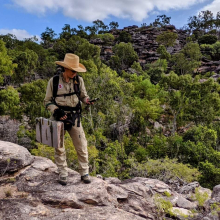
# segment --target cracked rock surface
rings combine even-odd
[[[216,219],[216,215],[212,217],[208,204],[218,200],[219,196],[219,186],[215,188],[215,192],[206,203],[206,208],[207,212],[202,215],[191,212],[190,209],[198,210],[198,203],[187,200],[187,194],[181,194],[175,191],[168,185],[158,180],[154,179],[137,177],[123,181],[116,178],[108,178],[105,180],[91,176],[92,184],[85,184],[81,182],[79,173],[70,169],[67,186],[63,186],[58,183],[58,174],[56,173],[57,167],[51,160],[41,157],[34,157],[23,147],[12,143],[0,141],[0,174],[0,219],[3,220],[50,220],[72,219],[83,220],[141,220],[146,219],[150,220],[165,219],[183,219],[181,213],[188,215],[187,219],[198,219],[198,215],[202,219]],[[158,204],[155,200],[155,196],[171,202],[173,206],[171,210],[177,214],[173,217],[161,212]],[[14,161],[16,157],[17,164],[3,163],[5,161]],[[169,198],[164,194],[170,194]]]

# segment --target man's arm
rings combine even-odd
[[[82,77],[79,77],[80,83],[80,102],[81,100],[84,104],[88,104],[89,97],[86,90],[84,83],[84,81]]]
[[[52,115],[54,112],[54,110],[58,108],[53,102],[52,97],[53,99],[53,78],[51,78],[48,83],[46,93],[44,100],[44,102],[43,102],[46,109],[48,109],[51,113]]]

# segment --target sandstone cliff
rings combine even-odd
[[[154,61],[158,60],[160,55],[156,52],[159,45],[156,41],[157,36],[164,32],[164,31],[168,31],[176,33],[178,37],[173,47],[168,47],[167,50],[171,55],[177,53],[185,46],[188,35],[186,30],[177,29],[172,25],[167,25],[160,29],[148,26],[143,27],[139,28],[138,26],[134,25],[132,26],[125,27],[122,29],[114,29],[109,32],[116,38],[116,39],[122,31],[130,34],[132,40],[131,42],[135,51],[137,52],[139,58],[138,61],[141,65],[144,70],[145,68],[145,64],[154,62]],[[100,47],[101,51],[100,57],[102,60],[109,61],[112,55],[114,55],[112,48],[117,42],[113,42],[112,45],[108,45],[103,41],[100,38],[90,40],[90,44],[91,43]],[[207,72],[214,72],[218,74],[220,70],[220,61],[213,61],[206,59],[208,58],[203,57],[200,68],[198,69],[198,73],[204,74]],[[219,77],[219,74],[212,77],[215,79]],[[206,51],[201,51],[204,52]]]
[[[211,194],[210,190],[200,187],[197,182],[182,186],[176,191],[170,186],[158,180],[140,177],[122,181],[116,178],[107,178],[104,180],[100,178],[92,177],[92,183],[88,185],[84,184],[80,181],[80,175],[75,171],[69,169],[69,177],[67,186],[60,185],[57,181],[56,165],[51,161],[46,158],[32,156],[26,148],[9,142],[0,141],[0,220],[13,220],[18,219],[27,220],[50,219],[59,219],[97,220],[102,219],[111,220],[115,219],[120,220],[134,220],[149,219],[153,220],[160,219],[180,219],[215,220],[219,219],[220,185],[216,186]],[[195,198],[195,189],[200,192],[200,196],[204,199],[203,203]]]

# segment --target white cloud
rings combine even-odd
[[[45,15],[49,11],[56,12],[61,10],[65,16],[88,21],[93,21],[97,19],[101,19],[102,20],[112,15],[119,18],[124,18],[131,19],[137,21],[141,21],[148,16],[149,13],[155,10],[162,10],[166,11],[172,9],[182,9],[187,8],[195,4],[198,4],[208,0],[144,0],[37,0],[13,0],[14,3],[28,11],[30,13]]]
[[[9,33],[14,35],[16,36],[18,40],[24,40],[24,38],[30,38],[35,36],[30,34],[25,30],[17,29],[10,29],[12,30],[6,29],[0,29],[0,33],[1,35],[5,35]],[[40,37],[38,36],[36,36],[38,39],[39,41]]]
[[[220,0],[214,0],[213,2],[207,5],[200,10],[198,11],[204,11],[208,10],[211,11],[215,16],[216,14],[216,13],[220,11]]]

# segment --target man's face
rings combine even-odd
[[[69,78],[74,78],[76,76],[77,72],[75,71],[73,71],[69,69],[65,68],[66,76]]]

